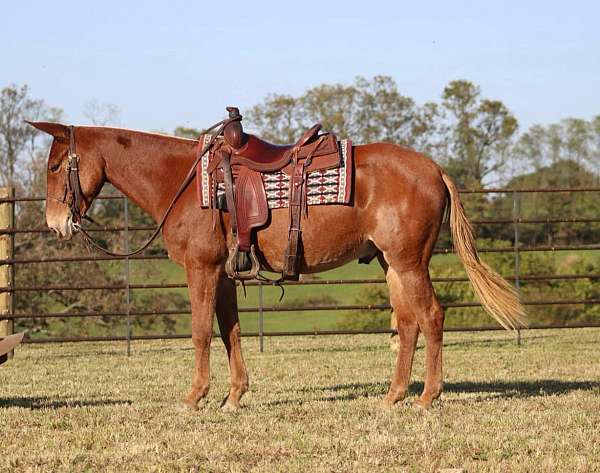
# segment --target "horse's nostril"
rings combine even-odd
[[[60,237],[60,232],[55,228],[51,228],[52,231],[56,237]]]

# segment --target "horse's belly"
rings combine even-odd
[[[370,244],[366,235],[357,209],[349,206],[335,205],[331,206],[311,206],[308,210],[308,216],[301,219],[301,244],[299,263],[299,269],[301,273],[310,273],[323,271],[343,265],[357,258],[365,252],[365,248]],[[258,247],[261,254],[262,264],[276,272],[282,271],[283,257],[288,245],[289,209],[274,209],[271,214],[271,223],[265,228],[257,232]]]

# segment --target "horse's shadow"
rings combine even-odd
[[[492,399],[517,399],[532,398],[550,395],[561,395],[576,391],[595,391],[600,395],[600,381],[568,381],[553,379],[544,379],[532,381],[503,381],[479,382],[465,381],[444,383],[444,393],[469,394],[480,394],[479,397],[463,399],[446,398],[445,402],[474,402]],[[328,386],[299,388],[299,392],[317,394],[314,399],[278,400],[266,404],[270,405],[301,404],[310,401],[337,401],[354,400],[362,398],[381,397],[385,395],[389,386],[388,382],[373,382],[371,383],[351,383]],[[419,395],[423,389],[423,382],[415,382],[409,386],[409,395]],[[319,393],[334,393],[325,395],[317,395]]]
[[[33,410],[49,409],[50,410],[62,408],[110,406],[117,405],[125,405],[132,404],[132,401],[128,400],[102,399],[92,400],[70,399],[62,399],[52,398],[45,396],[33,396],[29,397],[0,397],[0,409],[5,408],[16,407],[25,408]]]

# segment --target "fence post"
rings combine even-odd
[[[263,299],[263,286],[261,282],[258,283],[259,303],[259,347],[261,354],[264,350],[264,322]]]
[[[7,316],[14,315],[14,293],[12,289],[14,284],[14,264],[0,265],[0,287],[10,287],[9,291],[0,293],[0,337],[8,336],[14,333],[14,319],[2,320],[2,316]],[[6,202],[0,204],[0,229],[6,230],[14,228],[14,202]],[[14,233],[0,236],[0,259],[14,259]],[[8,187],[0,188],[0,199],[7,199],[14,198],[14,189]],[[13,350],[7,355],[12,358]]]
[[[130,314],[131,308],[130,273],[130,260],[127,256],[124,261],[125,296],[126,312],[126,329],[127,351],[127,356],[131,356],[131,319]],[[126,196],[123,197],[124,211],[124,252],[129,254],[129,223],[128,200]]]
[[[514,247],[515,269],[515,286],[520,293],[520,265],[519,242],[519,238],[518,221],[520,214],[519,208],[520,204],[520,201],[517,196],[517,192],[513,190],[513,214],[514,236]],[[521,336],[520,327],[517,330],[517,344],[521,346]]]

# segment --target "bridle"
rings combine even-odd
[[[66,171],[64,189],[63,195],[60,198],[48,193],[48,198],[66,205],[68,209],[68,219],[70,224],[80,224],[82,219],[86,217],[81,212],[82,202],[87,210],[89,203],[81,189],[79,177],[79,157],[76,152],[74,125],[69,125],[69,144],[67,160],[65,171]]]
[[[137,250],[127,253],[112,252],[95,241],[93,237],[82,227],[82,219],[93,221],[94,220],[84,214],[91,204],[85,196],[80,186],[79,171],[80,157],[76,152],[75,126],[69,125],[69,139],[68,158],[66,166],[65,186],[63,195],[60,199],[49,194],[47,197],[64,204],[68,207],[68,221],[74,233],[80,232],[86,243],[110,256],[121,257],[128,257],[136,255],[145,250],[159,235],[171,211],[179,198],[193,179],[196,173],[197,166],[201,159],[212,147],[227,125],[234,121],[238,121],[241,117],[223,119],[201,133],[205,134],[219,127],[218,131],[214,134],[204,149],[198,151],[196,158],[175,195],[149,239]],[[80,210],[84,204],[85,212]]]

